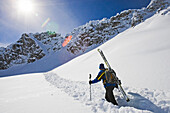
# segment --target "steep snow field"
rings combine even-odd
[[[170,71],[169,69],[170,65],[169,59],[170,57],[170,40],[169,36],[170,26],[170,12],[163,15],[159,13],[137,26],[129,29],[99,47],[104,53],[110,64],[117,73],[118,77],[122,80],[122,84],[131,101],[127,103],[123,98],[122,94],[116,89],[114,91],[115,96],[119,106],[115,106],[107,102],[104,98],[105,92],[102,83],[92,85],[92,101],[89,100],[89,89],[88,80],[89,74],[92,74],[92,78],[95,78],[99,70],[98,65],[103,62],[103,61],[96,49],[78,57],[63,65],[49,72],[38,74],[22,75],[11,77],[0,78],[0,112],[5,113],[42,113],[40,112],[49,113],[69,113],[67,112],[76,113],[85,113],[89,112],[104,113],[148,113],[152,112],[157,113],[170,113],[170,87],[169,83],[170,79],[169,75]],[[166,11],[165,9],[162,13]]]
[[[73,30],[64,37],[61,34],[50,31],[39,33],[23,33],[20,39],[14,43],[7,46],[6,48],[0,47],[0,77],[9,76],[32,73],[46,72],[56,68],[76,57],[89,51],[99,46],[105,42],[133,26],[135,26],[149,18],[155,14],[168,15],[169,9],[166,7],[170,6],[170,0],[151,0],[150,4],[146,7],[141,9],[131,9],[125,10],[121,12],[116,15],[109,18],[104,18],[101,20],[92,20],[83,25],[73,29]],[[69,35],[73,36],[70,42],[69,42],[67,46],[63,47],[62,44],[65,39]],[[20,71],[13,71],[18,69]],[[155,27],[152,25],[153,29]],[[141,35],[139,38],[143,36]],[[161,10],[166,9],[163,11]],[[126,52],[121,52],[124,53]]]
[[[170,27],[167,25],[170,25],[170,14],[168,13],[165,15],[157,14],[152,17],[134,28],[129,29],[115,37],[115,38],[111,40],[99,47],[103,50],[108,60],[111,65],[115,70],[118,76],[122,81],[125,89],[131,99],[130,103],[126,103],[120,93],[116,89],[115,94],[117,99],[120,106],[125,106],[123,107],[117,108],[111,105],[104,101],[104,93],[102,83],[96,85],[92,85],[93,91],[93,101],[89,104],[88,99],[84,99],[85,95],[87,91],[82,92],[82,89],[87,90],[86,86],[88,79],[90,72],[93,76],[94,79],[98,72],[98,65],[103,61],[96,49],[73,60],[59,67],[45,75],[48,81],[53,84],[58,88],[63,89],[65,92],[86,104],[92,106],[92,110],[95,112],[154,112],[159,113],[170,112],[170,84],[169,86],[170,76],[169,77],[170,69],[169,71],[170,64],[169,60],[170,56],[170,42],[169,35]],[[58,83],[58,81],[66,81],[58,77],[62,77],[71,81],[81,81],[83,85],[75,85],[72,82],[67,85],[66,86],[64,82]],[[75,90],[69,90],[73,88]]]
[[[169,82],[170,78],[169,74],[170,72],[169,68],[170,66],[170,40],[169,35],[170,29],[169,24],[170,26],[170,14],[164,15],[156,14],[156,15],[147,20],[134,28],[131,28],[120,34],[111,40],[107,42],[98,48],[102,49],[111,66],[117,73],[119,77],[125,85],[130,86],[145,88],[158,89],[169,90],[170,88]],[[79,57],[53,70],[55,72],[60,76],[74,80],[78,80],[82,81],[87,80],[90,73],[95,77],[99,70],[98,69],[99,64],[103,62],[103,60],[100,55],[96,49],[86,54]]]

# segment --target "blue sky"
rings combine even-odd
[[[8,44],[16,42],[21,36],[21,34],[25,33],[32,33],[41,32],[49,30],[57,32],[62,34],[63,35],[71,31],[75,28],[88,22],[91,20],[99,20],[103,18],[109,18],[124,10],[129,9],[138,9],[144,7],[146,7],[150,2],[150,0],[31,0],[34,8],[31,13],[24,13],[18,10],[17,5],[19,0],[1,0],[0,5],[0,46],[2,46],[2,44]],[[44,23],[47,22],[46,24]]]

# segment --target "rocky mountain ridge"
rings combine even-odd
[[[150,4],[145,8],[139,9],[132,9],[126,10],[115,16],[113,16],[109,19],[104,18],[101,20],[94,20],[89,22],[84,25],[74,29],[73,31],[69,33],[64,37],[63,38],[60,34],[53,32],[47,32],[39,33],[31,34],[33,33],[28,34],[24,33],[21,37],[16,43],[12,44],[5,48],[1,47],[0,50],[0,70],[8,69],[10,67],[17,65],[31,63],[35,62],[40,59],[53,53],[59,54],[59,51],[64,51],[74,55],[72,56],[77,56],[94,48],[102,44],[115,36],[121,32],[122,32],[131,27],[135,27],[138,24],[144,21],[148,18],[152,16],[156,13],[160,13],[161,10],[168,8],[170,4],[169,0],[152,0]],[[66,37],[70,35],[72,35],[73,38],[65,48],[62,47],[62,44],[65,38]],[[166,14],[168,12],[163,12],[162,15]]]
[[[7,48],[0,48],[0,69],[6,69],[14,65],[27,63],[31,63],[36,61],[42,58],[47,55],[51,52],[53,51],[54,52],[59,51],[61,48],[61,42],[63,38],[60,34],[52,33],[54,34],[52,34],[48,32],[44,32],[42,33],[38,33],[34,34],[30,33],[31,34],[25,34],[27,33],[22,34],[21,38],[14,44],[9,45]]]
[[[131,27],[135,27],[138,24],[144,21],[148,18],[152,16],[156,13],[158,13],[162,10],[166,8],[170,5],[169,1],[163,0],[152,0],[149,5],[145,8],[139,9],[131,9],[123,11],[121,13],[111,17],[110,19],[104,18],[101,20],[94,20],[89,22],[84,25],[74,29],[69,35],[71,35],[74,37],[76,37],[71,41],[75,43],[69,43],[67,47],[68,47],[68,51],[69,51],[74,54],[77,54],[84,51],[92,46],[98,46],[102,44],[108,40],[112,38],[121,32]]]

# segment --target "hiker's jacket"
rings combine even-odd
[[[105,69],[104,69],[100,70],[100,71],[97,76],[93,81],[92,79],[92,84],[95,83],[96,83],[102,80],[103,82],[104,87],[113,86],[115,86],[116,88],[117,84],[111,84],[106,82]]]

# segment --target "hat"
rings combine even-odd
[[[102,62],[99,66],[99,69],[105,69],[104,64]]]

